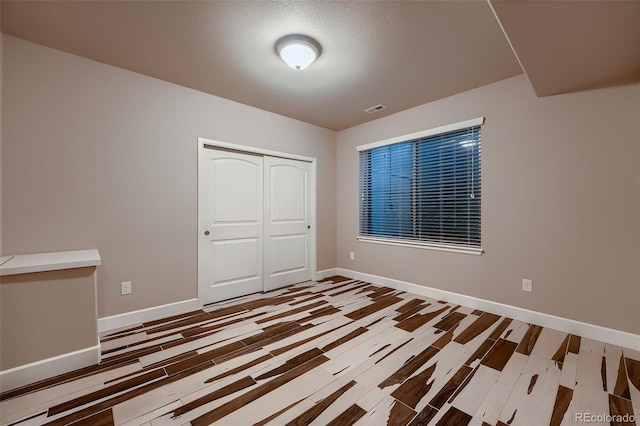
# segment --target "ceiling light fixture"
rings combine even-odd
[[[292,69],[301,70],[306,68],[320,56],[322,49],[319,43],[311,37],[299,34],[292,34],[283,37],[278,40],[275,45],[275,50],[285,63],[287,63]]]

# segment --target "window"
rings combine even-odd
[[[480,212],[481,206],[480,178],[481,138],[480,127],[484,120],[480,118],[460,123],[359,147],[360,154],[360,230],[359,239],[371,241],[405,243],[481,253],[481,242]]]

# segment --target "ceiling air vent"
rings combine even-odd
[[[387,107],[381,104],[378,104],[378,105],[365,109],[364,111],[370,114],[373,113],[380,111],[386,108]]]

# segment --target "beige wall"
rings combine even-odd
[[[640,258],[640,85],[624,86],[543,98],[536,97],[524,76],[519,76],[377,120],[338,133],[338,266],[344,268],[419,284],[634,333],[640,333],[640,279],[638,265]],[[482,241],[486,254],[475,256],[357,242],[358,224],[358,158],[355,146],[472,118],[485,115],[486,123],[482,129]],[[521,292],[521,278],[533,279],[533,293]],[[348,261],[349,250],[356,253],[356,261]]]
[[[317,266],[320,270],[336,266],[335,139],[334,132],[186,88],[54,50],[4,35],[3,81],[2,235],[4,254],[15,254],[97,248],[103,258],[98,277],[99,316],[103,317],[197,297],[197,138],[201,137],[318,158],[318,220]],[[133,294],[120,296],[120,281],[133,282]]]
[[[0,335],[2,343],[0,354],[0,370],[5,370],[49,358],[96,346],[98,342],[95,304],[94,267],[3,276],[0,285]]]

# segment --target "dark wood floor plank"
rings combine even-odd
[[[472,370],[469,366],[463,365],[436,394],[431,400],[428,404],[440,410],[445,403],[455,392],[459,386],[463,383],[465,379],[472,371]]]
[[[624,358],[621,354],[620,358],[617,377],[616,378],[616,382],[614,388],[610,393],[617,396],[630,400],[631,399],[629,385],[625,363]]]
[[[288,295],[277,296],[260,298],[255,300],[241,302],[241,306],[249,310],[253,310],[261,308],[268,306],[277,306],[289,303],[300,297],[313,294],[312,292],[304,292],[300,293],[296,293]]]
[[[501,317],[494,314],[484,313],[456,337],[454,341],[461,344],[465,344],[469,342],[493,325]]]
[[[414,357],[412,357],[399,369],[378,385],[382,390],[386,387],[403,383],[408,378],[435,355],[439,352],[439,349],[430,346]]]
[[[390,351],[381,358],[376,361],[375,364],[377,364],[381,362],[402,348],[406,345],[410,343],[414,338],[412,337],[401,344],[397,346],[392,350]]]
[[[503,318],[503,319],[500,323],[492,332],[489,336],[488,338],[493,340],[497,340],[507,328],[511,323],[513,320],[509,318]]]
[[[466,315],[458,312],[452,312],[439,322],[433,326],[433,327],[443,331],[447,331],[457,324],[466,317]]]
[[[393,318],[395,321],[400,322],[404,321],[409,318],[413,316],[422,310],[431,305],[429,304],[420,304],[418,305],[406,310]]]
[[[473,379],[475,375],[478,370],[478,366],[469,373],[463,381],[457,388],[447,401],[447,403],[452,404],[455,399]]]
[[[432,419],[438,414],[438,410],[428,405],[410,422],[409,426],[426,426],[430,424]],[[455,424],[451,424],[450,426],[455,426]]]
[[[332,306],[328,306],[309,312],[309,315],[296,321],[300,324],[303,325],[318,318],[331,315],[337,314],[341,312],[340,309],[336,308]]]
[[[348,426],[352,425],[358,421],[362,417],[366,414],[365,410],[355,404],[354,404],[342,413],[337,417],[327,424],[327,426]]]
[[[607,383],[606,362],[606,357],[602,355],[601,360],[601,380],[604,393],[605,392],[607,392]]]
[[[299,366],[319,356],[324,352],[317,348],[313,348],[309,350],[293,357],[294,358],[289,359],[279,366],[268,371],[256,377],[255,380],[259,381],[263,380],[286,373]]]
[[[406,380],[402,385],[392,392],[391,396],[402,402],[404,404],[415,409],[417,404],[431,389],[433,382],[431,378],[437,366],[437,362],[432,365],[420,373]]]
[[[557,361],[555,362],[563,363],[567,352],[570,339],[570,335],[567,335],[556,351],[552,357],[552,360]]]
[[[630,422],[629,419],[634,418],[634,413],[631,401],[630,400],[613,395],[609,394],[609,401],[610,413],[612,417],[611,425],[621,425],[627,426],[634,425],[636,422]]]
[[[471,366],[474,362],[483,358],[495,343],[495,341],[490,339],[486,339],[478,348],[467,360],[464,364]]]
[[[359,327],[346,335],[324,346],[322,349],[323,352],[327,352],[367,332],[368,332],[368,329],[363,327]]]
[[[441,314],[445,312],[450,309],[447,305],[437,310],[423,314],[417,314],[402,321],[395,325],[399,328],[409,332],[412,332],[424,325]]]
[[[352,279],[343,276],[336,275],[317,281],[320,283],[326,282],[329,281],[336,283],[347,281],[352,281]]]
[[[448,411],[444,415],[437,423],[436,426],[465,426],[469,424],[472,419],[472,416],[468,414],[461,411],[454,407],[450,407]]]
[[[581,336],[571,335],[568,348],[568,352],[576,354],[580,353],[579,352],[581,341]]]
[[[559,426],[564,418],[573,396],[573,390],[564,386],[560,385],[558,388],[551,419],[550,426]]]
[[[240,341],[247,346],[269,339],[269,338],[292,330],[301,328],[301,326],[294,322],[289,321],[280,323],[264,328],[262,332],[242,339]]]
[[[516,343],[502,339],[498,339],[491,349],[489,351],[486,356],[482,359],[481,364],[492,368],[498,371],[502,371],[504,367],[516,349],[517,347]]]
[[[237,351],[246,347],[242,342],[236,341],[210,351],[200,354],[196,353],[196,355],[192,357],[183,360],[167,366],[165,369],[169,375],[182,371],[207,363],[213,363],[214,359],[223,355],[226,354]]]
[[[379,311],[395,304],[404,300],[396,296],[387,296],[380,300],[372,303],[369,305],[355,311],[349,313],[344,316],[354,320],[359,320]]]
[[[628,358],[625,358],[626,368],[627,366],[627,372],[629,380],[634,387],[640,392],[640,361]]]
[[[289,305],[294,306],[308,302],[312,300],[313,300],[324,297],[324,295],[322,294],[314,294],[308,297],[304,298],[303,298],[299,300],[290,302]]]
[[[273,355],[267,354],[253,360],[239,366],[235,368],[229,370],[216,376],[210,378],[204,381],[204,383],[211,383],[236,374],[240,373],[249,368],[260,364],[273,358]]]
[[[186,413],[205,404],[216,400],[256,385],[257,383],[251,376],[245,376],[239,380],[216,390],[184,405],[173,411],[172,418],[177,418]]]
[[[334,286],[328,291],[324,292],[327,296],[334,297],[351,292],[358,289],[365,287],[370,286],[370,284],[361,282],[345,282],[345,283]],[[339,291],[334,291],[339,289]]]
[[[403,305],[396,309],[396,312],[403,313],[404,313],[415,308],[416,307],[423,305],[425,301],[421,299],[415,298],[413,298]]]
[[[380,300],[388,295],[393,295],[391,294],[397,295],[402,293],[398,291],[387,287],[378,287],[372,293],[368,295],[372,300],[376,301]]]
[[[339,398],[357,383],[355,381],[351,381],[334,392],[303,413],[287,424],[287,426],[301,426],[310,424],[314,420],[335,402]]]
[[[298,293],[314,287],[313,285],[295,285],[285,289],[286,294]]]
[[[438,410],[428,405],[415,417],[414,417],[409,426],[426,426],[430,424],[432,419],[438,414]],[[450,425],[453,426],[455,425]]]
[[[453,341],[454,333],[459,324],[455,324],[451,329],[446,332],[442,333],[442,334],[431,346],[436,347],[434,348],[442,349],[451,342]],[[441,333],[441,330],[436,330],[435,333]]]
[[[414,411],[405,405],[397,401],[394,401],[391,410],[387,423],[387,425],[392,426],[404,426],[416,415],[415,411]]]
[[[115,424],[112,409],[108,409],[87,418],[79,421],[73,424],[73,426],[111,426]]]
[[[542,330],[542,327],[535,325],[529,325],[528,329],[524,336],[516,348],[516,352],[526,355],[530,355]]]

